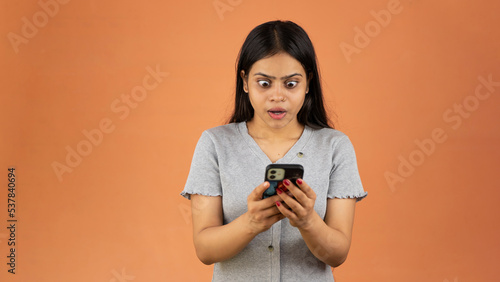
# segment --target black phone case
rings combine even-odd
[[[267,198],[277,194],[276,189],[279,188],[285,191],[288,189],[284,186],[282,182],[284,179],[288,179],[294,183],[297,187],[296,180],[299,178],[303,178],[304,170],[302,165],[298,164],[271,164],[266,167],[265,177],[265,181],[267,181],[270,183],[270,187],[264,191],[262,199]],[[286,170],[282,179],[268,179],[269,171],[277,168]]]

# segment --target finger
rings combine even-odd
[[[270,183],[267,181],[265,181],[258,186],[249,194],[248,199],[248,200],[257,201],[262,199],[262,196],[264,192],[268,187],[269,189]]]
[[[297,218],[296,214],[292,211],[286,208],[283,204],[278,201],[275,203],[278,209],[283,215],[291,220],[295,220]]]
[[[276,215],[282,214],[281,213],[274,202],[272,207],[270,207],[262,211],[262,215],[267,218],[270,218]]]
[[[290,208],[297,214],[301,212],[303,208],[301,204],[294,198],[287,193],[282,191],[283,190],[279,189],[277,191],[279,198],[280,196],[286,206],[287,209]]]
[[[269,218],[269,219],[272,223],[273,224],[285,218],[286,218],[282,213],[278,212],[279,213],[275,215]]]
[[[296,180],[296,182],[301,191],[310,198],[312,198],[316,196],[316,194],[312,188],[302,179],[300,179],[300,178]]]
[[[314,200],[316,198],[316,194],[315,193],[310,186],[301,179],[297,179],[297,184],[299,187],[295,186],[294,184],[289,181],[284,183],[289,190],[294,195],[298,202],[302,204],[303,206],[307,203],[312,199]],[[289,185],[286,184],[288,183]]]
[[[264,199],[252,202],[251,204],[253,208],[253,212],[259,212],[265,218],[272,216],[276,214],[280,214],[280,213],[275,204],[276,201],[281,201],[281,199],[278,195],[274,195],[274,196]]]
[[[281,201],[281,198],[277,195],[273,195],[273,196],[263,199],[260,200],[258,204],[259,204],[262,209],[268,208],[270,207],[274,207],[276,201]]]
[[[291,210],[290,206],[287,206],[289,205],[285,202],[280,203],[286,208],[286,209]]]
[[[306,200],[307,202],[307,197],[303,191],[301,191],[301,189],[294,185],[294,183],[287,179],[286,178],[283,182],[283,183],[288,190],[289,191],[290,191],[295,199],[296,200],[301,204],[304,204]]]

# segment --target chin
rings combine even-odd
[[[280,129],[285,127],[290,124],[291,121],[289,120],[272,120],[269,122],[267,122],[267,125],[272,128],[275,129]]]

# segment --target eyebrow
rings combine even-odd
[[[298,73],[294,73],[283,77],[281,77],[281,80],[285,80],[294,76],[299,75],[297,76],[302,76],[302,74]],[[257,73],[255,73],[254,76],[260,75],[265,77],[268,78],[272,79],[276,79],[276,77],[272,76],[259,72]]]

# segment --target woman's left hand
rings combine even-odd
[[[303,179],[297,179],[296,182],[299,187],[295,186],[289,179],[283,180],[283,184],[286,188],[285,190],[278,188],[277,191],[278,194],[286,205],[284,205],[280,202],[276,202],[276,205],[282,214],[288,218],[291,225],[300,229],[307,229],[308,226],[312,224],[314,220],[319,215],[315,212],[314,208],[316,197],[315,193]],[[291,193],[286,192],[287,189]],[[287,205],[290,209],[286,209]]]

